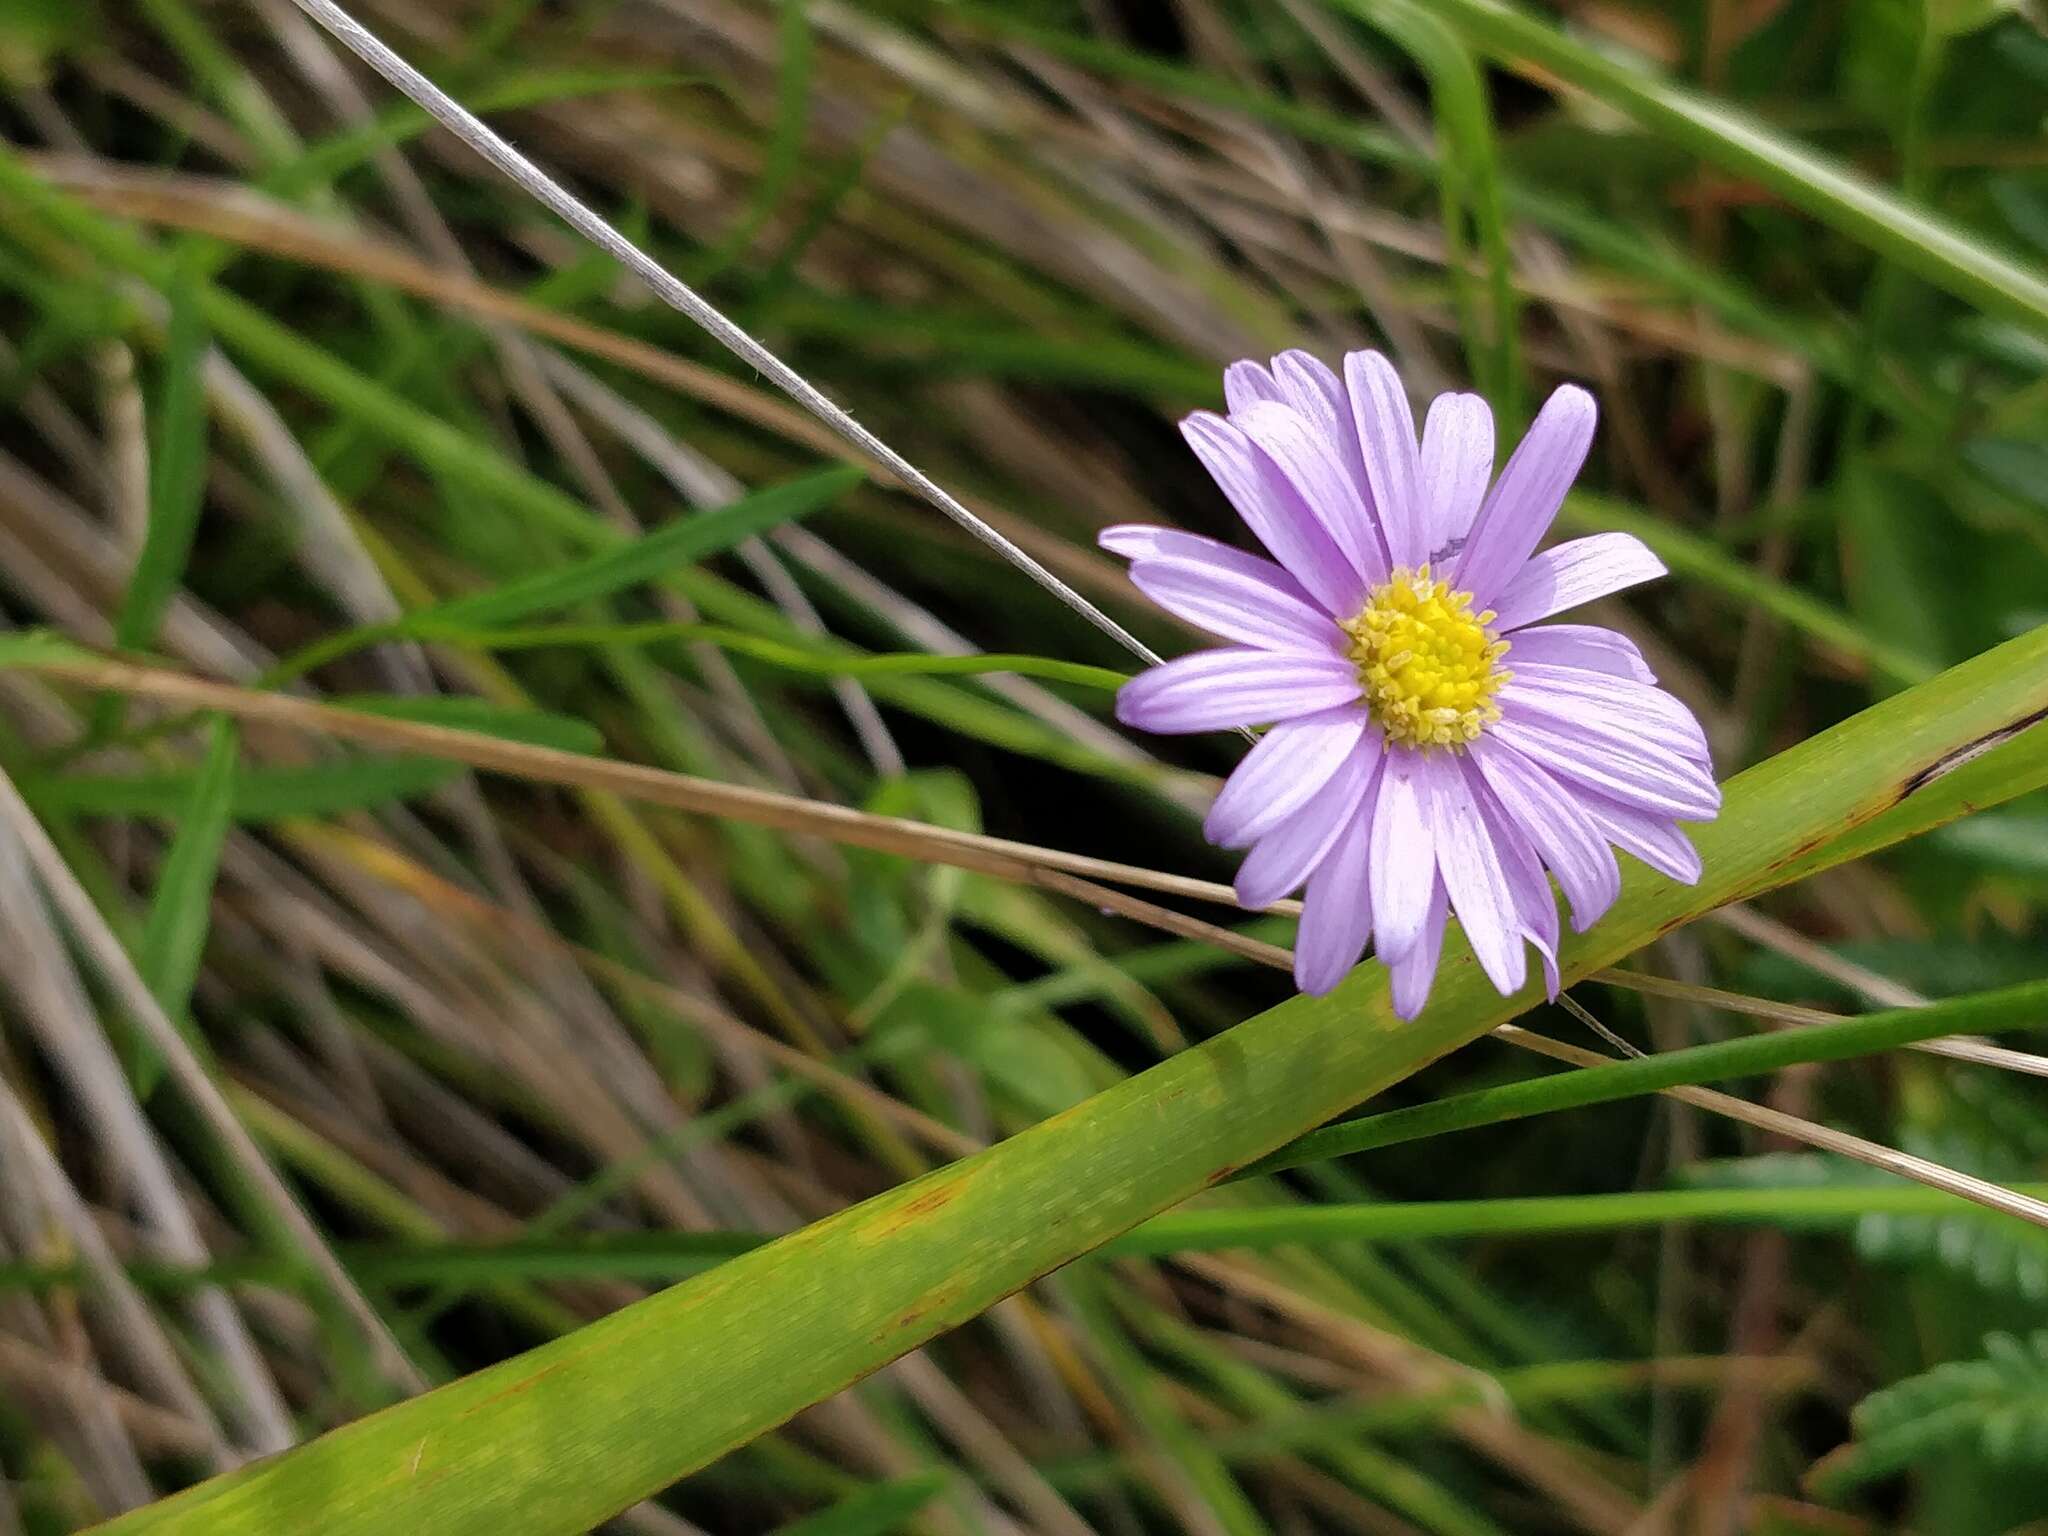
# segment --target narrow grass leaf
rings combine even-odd
[[[1025,654],[936,655],[919,652],[864,654],[843,646],[805,646],[719,625],[667,622],[542,626],[523,628],[473,628],[430,621],[417,632],[438,643],[491,651],[669,643],[706,643],[781,669],[827,677],[976,676],[1007,673],[1111,692],[1128,680],[1128,675],[1113,669]]]
[[[356,694],[335,696],[329,701],[337,707],[387,718],[412,721],[472,732],[562,751],[595,754],[604,750],[603,733],[583,719],[547,711],[506,707],[481,698],[458,696]]]
[[[184,575],[202,506],[207,454],[207,422],[202,370],[209,344],[198,283],[182,270],[169,286],[170,314],[153,413],[148,488],[148,521],[144,542],[115,621],[115,644],[124,649],[147,649]]]
[[[731,548],[782,523],[808,515],[830,504],[862,479],[860,470],[838,465],[761,491],[724,507],[674,519],[651,532],[585,559],[474,595],[443,603],[414,617],[413,623],[427,625],[449,623],[479,627],[512,623],[533,614],[603,598],[659,578]]]
[[[896,1480],[863,1490],[822,1511],[779,1528],[775,1536],[881,1536],[904,1529],[909,1520],[946,1485],[943,1475],[931,1473]]]
[[[757,181],[743,210],[730,231],[691,276],[700,287],[709,283],[743,253],[773,215],[801,165],[809,116],[813,47],[806,0],[779,0],[780,19],[778,46],[780,65],[776,130]]]
[[[337,133],[308,147],[302,154],[266,173],[257,184],[279,197],[290,201],[317,187],[324,186],[375,157],[380,151],[403,144],[429,131],[434,120],[407,101],[385,108],[369,123]],[[489,88],[465,95],[474,110],[493,113],[560,104],[599,95],[640,91],[677,91],[699,87],[724,92],[721,83],[704,77],[670,71],[608,69],[567,69],[538,71],[496,80]]]
[[[137,966],[151,993],[205,1060],[205,1046],[190,1022],[190,1001],[210,927],[213,889],[223,846],[232,820],[233,783],[240,735],[233,721],[219,716],[209,726],[205,757],[193,777],[177,830],[165,855],[139,940]],[[147,1100],[159,1083],[165,1066],[160,1053],[149,1047],[138,1032],[131,1036],[127,1065],[138,1096]]]
[[[1153,1218],[1100,1246],[1101,1257],[1167,1257],[1186,1253],[1465,1239],[1520,1239],[1631,1230],[1670,1223],[1707,1223],[1837,1233],[1874,1218],[1956,1219],[2038,1240],[2041,1230],[2011,1216],[1984,1211],[1950,1192],[1875,1173],[1866,1180],[1832,1183],[1799,1182],[1468,1200],[1304,1204],[1173,1212]],[[775,1233],[730,1230],[700,1232],[601,1232],[489,1243],[427,1241],[341,1244],[335,1251],[364,1284],[402,1287],[446,1282],[471,1286],[604,1280],[659,1282],[703,1274],[777,1243]],[[199,1268],[138,1260],[126,1271],[139,1288],[173,1296],[212,1284],[304,1284],[306,1274],[288,1258],[250,1256],[221,1259]],[[0,1290],[48,1290],[78,1279],[76,1266],[23,1264],[0,1269]],[[2034,1197],[2048,1193],[2048,1183],[2011,1186]]]
[[[1617,110],[1710,165],[1755,182],[1838,231],[1964,300],[2048,331],[2048,281],[2041,273],[1922,205],[1908,200],[1726,103],[1702,96],[1571,37],[1559,27],[1500,0],[1423,0],[1477,48],[1508,65],[1535,68]],[[1369,10],[1364,0],[1344,0],[1354,9]]]
[[[461,765],[423,756],[350,757],[308,766],[286,768],[240,767],[229,778],[225,814],[235,822],[258,823],[301,817],[322,817],[369,809],[425,795],[446,785],[463,771]],[[199,775],[188,771],[130,775],[69,773],[47,778],[24,778],[19,782],[24,796],[44,814],[144,817],[181,822],[194,808]]]
[[[1931,1004],[1690,1047],[1478,1090],[1325,1128],[1293,1142],[1244,1170],[1245,1177],[1454,1131],[1650,1093],[1667,1087],[1764,1074],[1802,1063],[1846,1059],[1948,1035],[2048,1027],[2048,983],[2032,983]]]
[[[1498,416],[1504,437],[1512,437],[1522,423],[1522,385],[1518,361],[1519,303],[1503,205],[1491,110],[1478,64],[1457,34],[1423,7],[1406,0],[1378,0],[1363,12],[1412,56],[1428,76],[1435,117],[1443,143],[1438,162],[1446,251],[1446,271],[1456,296],[1471,374]],[[1468,217],[1477,235],[1487,281],[1486,309],[1473,294],[1463,226]]]

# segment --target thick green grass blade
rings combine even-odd
[[[310,1536],[354,1536],[405,1524],[452,1536],[563,1536],[586,1529],[1196,1192],[1532,1005],[1538,984],[1507,1000],[1494,994],[1460,935],[1448,940],[1432,1004],[1412,1023],[1394,1018],[1380,967],[1366,963],[1327,997],[1296,997],[985,1151],[835,1215],[555,1342],[109,1523],[119,1536],[243,1536],[287,1527]],[[2020,638],[1887,700],[1730,781],[1722,818],[1695,831],[1707,871],[1698,887],[1682,887],[1635,869],[1608,919],[1566,943],[1560,962],[1570,985],[1722,903],[1776,883],[1791,864],[1911,798],[1931,767],[2048,709],[2048,628]]]
[[[1500,0],[1420,0],[1478,49],[1504,62],[1531,64],[1626,115],[1709,164],[1759,183],[1818,220],[1968,302],[2048,331],[2048,277],[1981,238],[1725,103],[1701,96],[1582,43],[1550,24]],[[1347,7],[1369,17],[1369,0],[1342,0]]]
[[[1826,844],[1805,851],[1779,872],[1787,880],[1796,880],[1825,867],[1865,856],[1927,829],[2048,787],[2048,745],[2039,726],[2048,716],[2045,711],[2002,732],[1963,746],[1948,758],[1925,771],[1898,804]]]

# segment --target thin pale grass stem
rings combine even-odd
[[[9,937],[0,950],[0,982],[16,993],[32,1039],[65,1086],[102,1160],[123,1171],[124,1204],[151,1251],[182,1262],[204,1262],[209,1249],[183,1183],[142,1109],[59,929],[59,920],[35,878],[25,847],[0,825],[0,927]],[[225,1291],[207,1290],[193,1296],[186,1316],[213,1363],[214,1384],[228,1390],[237,1445],[261,1452],[281,1450],[295,1441],[290,1411],[242,1315]],[[33,1186],[39,1134],[22,1121],[30,1180],[22,1180],[13,1152],[0,1187]],[[44,1179],[49,1216],[77,1197],[68,1183]],[[78,1235],[72,1242],[81,1253],[90,1253],[89,1239]],[[147,1380],[150,1373],[136,1374],[131,1362],[129,1379]]]
[[[75,1360],[45,1352],[9,1334],[0,1334],[0,1375],[19,1385],[57,1386],[75,1400],[89,1396],[101,1399],[139,1450],[153,1457],[170,1456],[203,1461],[213,1455],[215,1444],[207,1428],[177,1412],[166,1409],[111,1382]]]
[[[155,1494],[133,1437],[104,1378],[79,1360],[62,1358],[63,1348],[46,1324],[37,1330],[39,1348],[0,1334],[0,1379],[5,1381],[10,1405],[34,1406],[27,1418],[29,1426],[47,1431],[64,1426],[71,1432],[62,1436],[76,1445],[67,1458],[84,1508],[114,1516],[149,1503]]]
[[[280,694],[243,689],[164,669],[73,653],[19,663],[26,670],[400,750],[413,750],[540,782],[609,791],[640,801],[765,826],[1037,885],[1184,938],[1209,943],[1257,964],[1285,970],[1292,964],[1290,951],[1108,888],[1103,881],[1238,908],[1242,905],[1230,885],[1025,843],[874,814],[791,795],[534,746],[427,724],[366,715]],[[1825,1022],[1841,1016],[1606,967],[1589,980],[1789,1023]],[[1918,1048],[1952,1058],[2032,1075],[2048,1076],[2048,1059],[1971,1039],[1919,1043]],[[1299,915],[1300,902],[1286,899],[1262,910],[1277,915]]]
[[[1599,1038],[1615,1049],[1621,1056],[1634,1059],[1646,1059],[1649,1053],[1619,1035],[1596,1017],[1567,992],[1556,999],[1560,1005]]]
[[[1157,665],[1160,658],[1129,632],[904,458],[737,324],[667,270],[474,115],[414,68],[331,0],[293,1],[393,86],[526,192],[642,280],[663,300],[776,385],[864,455],[874,458],[941,512],[1106,635],[1146,662]]]
[[[1754,997],[1722,989],[1607,967],[1594,973],[1589,979],[1626,990],[1693,1003],[1710,1008],[1791,1025],[1806,1025],[1834,1022],[1848,1016],[1830,1011]],[[1975,1036],[1958,1036],[1908,1043],[1907,1049],[2032,1076],[2048,1076],[2048,1057],[1999,1046]],[[1928,1003],[1922,995],[1901,989],[1915,1001],[1881,1006],[1919,1007]]]
[[[1922,1052],[1989,1068],[2038,1077],[2048,1077],[2048,1057],[2000,1046],[1972,1037],[1955,1037],[1923,1042],[1914,1047]]]
[[[1183,938],[1209,943],[1255,963],[1283,970],[1292,964],[1290,951],[1111,889],[1105,881],[1228,906],[1241,906],[1229,885],[1034,845],[863,812],[823,802],[413,722],[361,714],[287,696],[242,689],[160,669],[76,655],[24,662],[23,667],[78,681],[402,750],[413,750],[536,781],[615,792],[632,799],[794,832],[1036,885]],[[1791,1022],[1814,1022],[1838,1016],[1701,989],[1607,968],[1589,979]],[[2030,1075],[2048,1076],[2048,1059],[1970,1039],[1922,1044],[1935,1054]],[[1280,915],[1298,915],[1300,903],[1285,900],[1263,910]]]
[[[2048,1227],[2048,1202],[1921,1158],[1774,1109],[1701,1087],[1676,1086],[1657,1090],[1683,1102],[1914,1181],[2042,1227]],[[1535,1053],[1583,1067],[1606,1065],[1612,1058],[1511,1025],[1501,1025],[1493,1032],[1497,1037]]]
[[[695,1028],[758,1054],[825,1091],[859,1104],[924,1139],[936,1151],[959,1158],[980,1150],[985,1145],[840,1069],[758,1029],[706,999],[641,972],[593,949],[562,937],[544,923],[481,898],[419,866],[401,863],[392,851],[351,831],[310,823],[292,831],[296,844],[352,861],[420,901],[461,920],[504,944],[549,948],[583,965],[606,984],[677,1012]]]
[[[363,1332],[382,1375],[416,1393],[428,1385],[328,1246],[324,1238],[252,1138],[186,1040],[156,1000],[125,949],[9,777],[0,770],[0,816],[13,826],[48,894],[123,1006],[165,1061],[168,1074],[214,1134],[337,1299]]]
[[[122,1359],[135,1378],[191,1428],[196,1444],[183,1452],[219,1471],[242,1459],[229,1444],[217,1420],[188,1375],[168,1333],[121,1266],[120,1259],[9,1085],[0,1077],[0,1168],[10,1168],[9,1181],[40,1186],[42,1212],[63,1230],[81,1272],[88,1277],[94,1307],[118,1338]]]
[[[787,794],[536,746],[472,732],[346,710],[291,696],[221,684],[180,672],[101,657],[68,646],[44,656],[9,658],[20,669],[196,708],[402,751],[414,751],[533,781],[612,792],[629,799],[821,838],[1034,884],[1043,870],[1129,885],[1189,899],[1238,905],[1229,885],[873,813]],[[1298,903],[1276,903],[1275,912],[1297,912]]]
[[[650,379],[789,441],[835,457],[843,441],[807,416],[743,382],[627,334],[591,324],[491,286],[463,272],[434,267],[408,251],[360,233],[322,225],[297,210],[276,205],[239,184],[158,169],[141,176],[133,168],[87,157],[36,153],[24,157],[44,178],[94,207],[132,219],[205,234],[278,257],[393,287],[489,321],[504,321]]]
[[[1763,914],[1739,905],[1720,909],[1710,915],[1710,919],[1854,992],[1878,1007],[1894,1008],[1923,1006],[1930,1000],[1923,994],[1830,951]]]

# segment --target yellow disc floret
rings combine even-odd
[[[1499,664],[1510,646],[1492,635],[1493,610],[1473,614],[1470,594],[1453,590],[1424,564],[1418,570],[1396,569],[1387,583],[1373,591],[1360,614],[1344,623],[1371,715],[1391,742],[1410,746],[1461,749],[1501,714],[1492,696],[1512,675]]]

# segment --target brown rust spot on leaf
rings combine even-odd
[[[1945,754],[1934,762],[1903,781],[1894,803],[1903,800],[1941,778],[2013,739],[2048,718],[2048,707],[2043,707]]]
[[[872,1343],[893,1345],[901,1344],[905,1338],[928,1335],[942,1325],[940,1317],[958,1299],[960,1288],[958,1280],[942,1282],[922,1296],[915,1305],[899,1314],[871,1336]]]
[[[1702,914],[1695,912],[1680,912],[1666,919],[1659,924],[1653,935],[1653,939],[1661,938],[1694,921]]]
[[[555,1360],[535,1371],[520,1376],[499,1391],[468,1405],[461,1410],[460,1417],[468,1417],[506,1399],[518,1396],[530,1390],[546,1377],[568,1364],[566,1360]]]
[[[1791,865],[1830,842],[1840,833],[1832,829],[1808,838],[1784,855],[1771,861],[1768,868],[1775,871]]]
[[[921,1192],[908,1201],[900,1213],[906,1217],[922,1215],[937,1211],[953,1200],[960,1191],[960,1186],[955,1181],[946,1181]]]
[[[964,1181],[957,1178],[946,1178],[916,1192],[900,1206],[878,1216],[870,1230],[872,1235],[879,1236],[890,1234],[910,1226],[942,1209],[953,1201],[964,1191]]]

